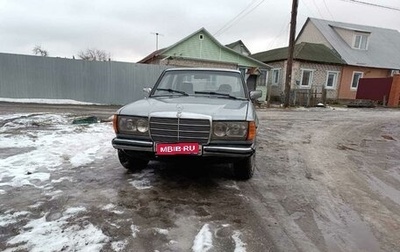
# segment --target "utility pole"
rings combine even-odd
[[[290,27],[289,46],[287,64],[286,70],[285,89],[285,97],[284,106],[285,108],[289,107],[290,103],[290,95],[291,83],[292,71],[293,59],[295,42],[296,24],[297,12],[298,4],[298,0],[293,0],[292,5],[292,9]]]
[[[155,32],[150,33],[156,36],[156,50],[158,50],[158,37],[160,36],[164,36],[164,35],[157,32],[153,33]]]

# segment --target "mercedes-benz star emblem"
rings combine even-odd
[[[181,118],[183,109],[184,109],[184,106],[180,104],[178,104],[176,105],[177,111],[177,118]]]

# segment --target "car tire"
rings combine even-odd
[[[255,153],[250,157],[248,157],[234,163],[233,166],[235,178],[238,180],[247,180],[251,178],[253,176],[255,168]]]
[[[133,172],[141,170],[147,167],[149,161],[147,160],[136,158],[133,157],[129,155],[123,150],[118,150],[118,157],[120,162],[123,167]]]

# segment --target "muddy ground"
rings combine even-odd
[[[24,127],[10,127],[0,132],[0,137],[11,140],[16,135],[36,137],[69,132],[95,132],[93,140],[104,136],[107,141],[87,156],[93,158],[79,165],[67,153],[61,154],[61,161],[50,163],[44,156],[43,165],[35,163],[35,169],[27,167],[17,181],[0,166],[0,186],[0,251],[238,251],[400,251],[400,110],[377,109],[313,108],[309,109],[259,109],[260,122],[255,176],[249,181],[234,181],[230,165],[170,164],[151,162],[146,170],[135,174],[128,173],[121,167],[111,146],[112,131],[110,122],[101,122],[105,136],[97,130],[79,125],[69,127],[69,131],[48,124],[39,125],[31,123]],[[68,119],[82,115],[94,115],[106,120],[117,107],[87,106],[65,106],[0,103],[0,126],[4,127],[13,120],[12,114],[61,115]],[[0,145],[0,162],[10,170],[10,164],[18,165],[19,159],[29,159],[32,151],[41,148],[37,139],[38,146]],[[91,147],[90,140],[78,144],[87,148]],[[68,142],[59,142],[67,147]]]

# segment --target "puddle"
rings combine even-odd
[[[97,117],[93,116],[89,116],[87,117],[83,117],[74,119],[72,122],[72,124],[89,124],[98,123],[100,121]]]

